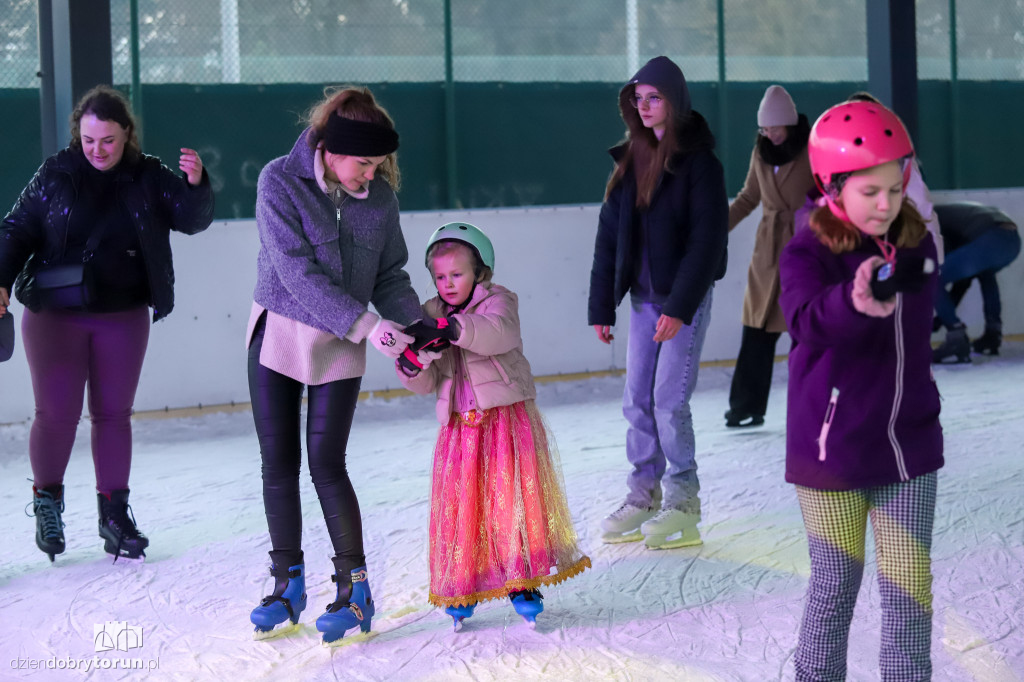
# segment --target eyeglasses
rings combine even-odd
[[[661,95],[653,94],[646,97],[635,95],[631,98],[631,102],[634,107],[639,109],[642,104],[646,104],[653,109],[659,108],[663,103],[664,99]]]

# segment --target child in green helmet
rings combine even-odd
[[[534,402],[536,392],[529,363],[523,353],[516,294],[491,281],[495,257],[491,241],[476,227],[466,223],[449,223],[436,230],[427,244],[426,261],[439,294],[424,304],[425,319],[405,329],[417,339],[395,365],[402,383],[417,394],[437,393],[436,413],[441,424],[433,459],[430,524],[430,603],[445,608],[457,631],[479,602],[509,596],[515,609],[532,627],[543,608],[540,586],[558,583],[590,567],[590,559],[580,551],[568,508],[557,454]]]

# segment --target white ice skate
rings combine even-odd
[[[667,549],[691,546],[703,544],[697,526],[700,519],[700,514],[687,513],[676,509],[663,509],[655,516],[642,524],[641,530],[646,546],[652,549]]]
[[[642,539],[641,526],[644,522],[658,514],[658,504],[651,507],[637,507],[627,502],[623,504],[615,511],[601,521],[601,527],[604,532],[602,536],[602,542],[608,544],[638,541]]]

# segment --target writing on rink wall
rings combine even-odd
[[[529,208],[403,212],[402,225],[409,252],[408,270],[415,291],[425,300],[434,290],[422,259],[428,237],[439,225],[458,219],[479,225],[492,237],[496,253],[495,281],[518,293],[525,351],[537,376],[624,368],[628,326],[628,304],[619,309],[614,343],[609,346],[599,342],[586,320],[587,294],[599,208],[597,204]],[[176,307],[174,313],[153,328],[136,402],[136,410],[248,402],[245,337],[255,279],[255,263],[259,242],[254,219],[216,222],[205,232],[194,236],[172,235],[176,281]],[[741,331],[740,319],[747,272],[760,211],[756,211],[730,233],[728,272],[715,286],[712,314],[702,361],[735,359]],[[0,424],[28,420],[34,411],[31,384],[23,347],[19,342],[12,359],[0,366]],[[1004,300],[1004,333],[1024,334],[1024,257],[998,274]],[[971,200],[997,205],[1024,226],[1024,189],[934,193],[936,202]],[[399,387],[393,366],[376,353],[369,353],[362,389],[371,391]],[[983,327],[979,295],[971,291],[959,310],[973,335]],[[257,159],[245,166],[247,180],[255,183]],[[16,317],[24,312],[16,301],[11,306]],[[217,147],[203,151],[215,162]],[[786,353],[789,345],[783,341],[778,352]]]

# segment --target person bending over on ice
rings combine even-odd
[[[590,559],[581,553],[567,504],[557,452],[534,401],[536,393],[530,366],[523,353],[516,294],[491,281],[495,261],[492,243],[480,229],[467,223],[449,223],[436,230],[427,242],[426,263],[439,294],[422,305],[426,317],[404,330],[417,338],[395,366],[405,387],[418,394],[437,393],[436,413],[441,425],[433,457],[429,535],[430,603],[444,608],[458,631],[480,601],[509,597],[516,612],[532,626],[544,606],[539,587],[564,581],[590,566]]]
[[[866,525],[870,518],[875,540],[882,619],[880,674],[881,680],[928,680],[931,674],[930,645],[932,606],[930,553],[936,494],[936,471],[944,464],[939,394],[931,373],[931,323],[937,276],[935,244],[914,204],[904,200],[914,150],[900,118],[880,104],[851,101],[826,110],[815,124],[809,139],[810,164],[825,201],[810,216],[810,229],[796,232],[780,258],[781,303],[793,343],[789,357],[786,480],[795,486],[808,537],[811,572],[795,658],[797,681],[845,680],[850,625],[864,569]]]
[[[400,142],[392,120],[367,88],[348,87],[331,92],[310,111],[309,127],[301,133],[289,155],[270,161],[260,174],[257,190],[256,217],[260,240],[254,298],[247,335],[249,387],[262,464],[263,496],[271,544],[270,559],[275,588],[250,614],[258,640],[292,628],[306,604],[299,475],[301,460],[300,419],[303,392],[307,392],[306,438],[309,469],[332,544],[336,597],[315,622],[325,644],[336,643],[355,626],[368,633],[375,610],[369,586],[359,503],[346,467],[346,449],[366,362],[367,344],[393,361],[413,339],[399,329],[420,316],[419,301],[403,268],[408,258],[395,191],[400,179],[395,153]],[[367,310],[371,302],[381,316]]]
[[[997,355],[1002,341],[1001,297],[995,274],[1012,263],[1021,251],[1021,239],[1015,222],[997,207],[984,205],[974,202],[958,202],[934,206],[941,220],[941,228],[946,244],[946,258],[940,269],[940,279],[936,302],[936,318],[933,330],[943,325],[947,330],[943,343],[933,351],[933,363],[943,363],[948,361],[969,362],[971,349],[980,354]],[[985,325],[983,335],[971,343],[967,336],[966,326],[956,314],[956,307],[967,291],[973,278],[977,278],[981,289]]]

